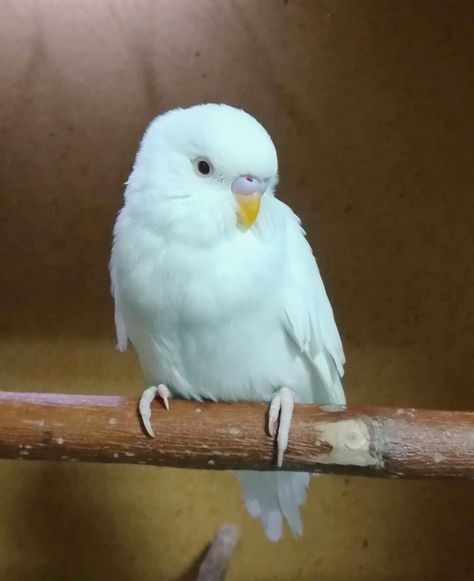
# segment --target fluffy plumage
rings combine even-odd
[[[273,195],[277,182],[277,154],[268,132],[249,114],[229,106],[209,104],[174,110],[156,118],[146,131],[126,187],[125,202],[115,225],[111,269],[119,349],[125,349],[128,337],[134,345],[149,385],[165,384],[174,395],[191,399],[269,401],[282,386],[292,389],[296,402],[345,403],[341,380],[345,358],[331,308],[314,258],[295,213]],[[249,512],[262,521],[267,536],[274,541],[281,536],[282,514],[296,536],[302,531],[298,507],[304,502],[309,476],[304,474],[243,472],[239,474]],[[266,186],[257,219],[250,228],[243,228],[236,218],[237,208],[231,185],[238,176],[253,176]],[[201,159],[210,164],[210,175],[200,175],[197,165]]]

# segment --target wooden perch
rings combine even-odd
[[[129,397],[0,392],[0,458],[131,463],[188,468],[275,470],[275,448],[273,440],[266,432],[267,405],[256,403],[207,403],[172,400],[170,412],[165,411],[157,400],[154,404],[152,422],[156,436],[155,440],[145,435],[137,412],[137,399]],[[296,405],[283,470],[352,474],[357,473],[365,476],[468,479],[474,477],[474,412],[459,412],[380,408],[355,409],[337,406]]]

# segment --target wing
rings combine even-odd
[[[113,296],[115,304],[115,323],[117,343],[117,349],[122,352],[127,350],[128,340],[128,334],[124,318],[120,307],[120,303],[117,291],[116,278],[116,269],[114,266],[114,255],[112,252],[112,257],[110,263],[111,287],[112,296]]]
[[[284,324],[288,333],[319,374],[328,399],[332,403],[345,404],[345,396],[340,379],[343,375],[345,358],[341,341],[336,325],[332,309],[314,257],[298,218],[292,213],[287,235],[288,269],[287,274],[288,278],[284,299]]]

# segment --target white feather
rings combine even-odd
[[[115,280],[116,278],[113,265],[111,261],[111,291],[114,298],[115,306],[114,316],[115,322],[116,333],[117,343],[117,349],[122,352],[127,350],[128,342],[128,333],[126,327],[125,321],[121,310],[118,296],[116,295],[115,286]]]
[[[277,181],[276,152],[269,136],[259,123],[242,111],[225,106],[207,105],[177,110],[156,119],[147,130],[127,186],[125,205],[116,222],[111,263],[112,286],[116,305],[116,323],[119,348],[125,348],[128,336],[136,348],[148,385],[163,383],[176,395],[187,398],[232,401],[268,401],[281,386],[290,387],[300,402],[345,403],[341,380],[345,357],[331,308],[314,258],[297,218],[289,208],[272,195]],[[269,539],[279,539],[283,514],[295,535],[302,534],[299,506],[304,502],[309,477],[305,474],[244,472],[239,475],[250,513],[260,518]],[[258,221],[245,232],[236,225],[235,202],[229,185],[236,176],[248,174],[269,179],[270,188],[263,196]],[[192,162],[201,155],[212,161],[215,173],[210,179],[195,175]]]

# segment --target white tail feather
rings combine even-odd
[[[301,536],[303,529],[299,510],[299,506],[305,502],[306,492],[310,477],[308,473],[280,472],[266,472],[240,471],[235,473],[242,485],[247,509],[252,516],[261,520],[266,536],[272,541],[277,541],[281,538],[283,517],[286,519],[290,529],[295,537]]]

